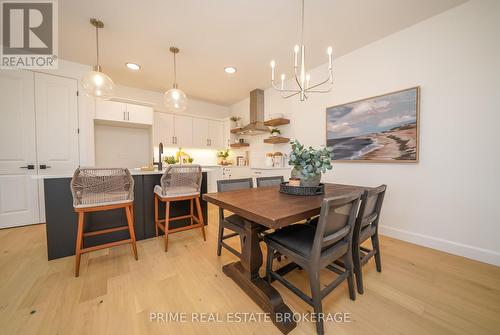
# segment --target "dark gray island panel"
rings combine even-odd
[[[73,208],[73,201],[70,188],[71,178],[49,178],[44,180],[47,244],[48,260],[74,255],[77,231],[77,216]],[[134,227],[137,240],[155,237],[154,218],[154,186],[160,184],[161,174],[145,174],[143,175],[134,175]],[[109,211],[86,213],[85,232],[101,229],[111,228],[126,225],[125,213],[123,209],[117,209]],[[84,241],[85,247],[129,238],[128,231],[119,231],[108,234],[86,237]],[[185,215],[189,213],[189,201],[172,202],[170,216]],[[179,220],[171,223],[172,228],[189,225],[190,220]],[[201,194],[207,193],[207,173],[203,172]],[[201,205],[205,223],[207,223],[207,203],[201,199]],[[160,219],[164,217],[165,208],[163,204],[159,211]]]

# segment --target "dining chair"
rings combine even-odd
[[[238,257],[241,257],[241,253],[236,250],[223,241],[236,236],[241,238],[244,228],[244,220],[241,216],[234,214],[225,217],[224,210],[219,207],[219,224],[218,233],[217,252],[217,256],[220,256],[223,247]],[[240,178],[242,179],[237,179],[217,180],[217,192],[225,192],[243,189],[249,189],[253,188],[253,182],[252,178]],[[224,236],[224,229],[232,230],[232,232]]]
[[[363,283],[362,266],[368,262],[371,257],[375,257],[376,268],[377,272],[381,272],[381,263],[380,248],[378,234],[378,227],[383,200],[387,186],[383,184],[379,187],[365,191],[361,198],[361,203],[354,229],[354,234],[352,248],[354,266],[357,288],[359,295],[364,293]],[[371,250],[360,245],[370,237],[373,249]]]
[[[257,187],[277,186],[279,186],[283,181],[284,183],[284,177],[282,176],[271,176],[267,177],[257,177],[256,179]]]
[[[128,169],[122,168],[77,168],[74,173],[70,184],[73,200],[74,211],[78,213],[78,221],[75,254],[75,276],[79,277],[81,255],[85,253],[111,247],[130,243],[135,259],[138,260],[136,241],[133,222],[134,181]],[[87,213],[110,210],[124,208],[127,225],[111,228],[96,230],[85,232],[85,214]],[[128,239],[116,241],[88,247],[84,247],[84,238],[94,236],[116,232],[123,230],[128,230],[130,236]]]
[[[327,198],[323,200],[319,219],[316,227],[310,224],[298,224],[287,226],[275,232],[265,236],[264,240],[268,248],[266,271],[267,281],[277,280],[307,303],[312,306],[317,317],[316,322],[316,329],[318,334],[324,334],[324,328],[322,314],[322,299],[330,293],[341,283],[346,279],[348,284],[350,300],[355,300],[356,296],[354,285],[353,263],[351,250],[355,220],[360,200],[361,192],[354,192],[344,196]],[[289,271],[290,263],[275,271],[272,270],[273,259],[276,251],[286,256],[289,260],[308,272],[312,298],[310,297],[282,276]],[[322,268],[327,268],[338,275],[334,281],[321,290],[320,272]],[[336,266],[333,262],[341,258],[347,267],[341,268]]]
[[[161,185],[156,185],[154,189],[155,227],[156,236],[159,236],[159,229],[164,230],[165,249],[165,253],[168,249],[168,235],[182,231],[193,229],[200,228],[205,242],[206,238],[204,227],[204,220],[200,203],[200,194],[202,178],[202,169],[200,165],[192,164],[185,165],[169,165],[160,180]],[[170,203],[178,201],[185,201],[190,200],[190,210],[189,214],[175,217],[170,217]],[[176,220],[182,219],[190,219],[190,224],[182,227],[171,229],[169,227],[170,222]],[[165,203],[165,219],[159,219],[158,207],[160,201]],[[196,203],[196,210],[197,216],[194,215],[194,203]]]

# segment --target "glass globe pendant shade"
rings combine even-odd
[[[87,94],[94,97],[99,98],[106,100],[113,97],[114,89],[114,84],[111,78],[105,74],[99,71],[94,70],[86,73],[82,79],[82,85],[85,92]]]
[[[173,88],[164,93],[164,104],[166,107],[167,111],[172,112],[181,112],[187,109],[187,98],[184,92],[176,88]]]

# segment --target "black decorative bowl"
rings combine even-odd
[[[324,194],[324,185],[325,184],[321,183],[317,186],[310,187],[300,186],[291,186],[286,182],[282,182],[280,185],[280,192],[283,193],[291,195],[307,196],[311,196],[320,195]]]

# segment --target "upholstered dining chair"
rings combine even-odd
[[[378,234],[378,226],[384,197],[387,186],[382,184],[379,187],[365,191],[362,196],[360,208],[358,213],[354,230],[354,234],[352,247],[354,267],[354,271],[356,275],[356,281],[358,293],[363,294],[364,292],[363,283],[362,266],[368,262],[371,257],[375,257],[376,270],[381,273],[381,261],[380,248]],[[371,250],[360,245],[370,237],[373,249]]]
[[[236,214],[232,214],[226,217],[222,208],[219,208],[219,222],[218,233],[217,252],[217,256],[220,256],[223,247],[238,257],[242,254],[223,241],[227,239],[238,236],[241,238],[244,227],[244,222],[243,218]],[[217,192],[223,192],[253,188],[253,182],[252,178],[240,178],[242,179],[237,179],[217,180]],[[233,232],[224,236],[224,228]]]
[[[282,176],[270,176],[268,177],[257,177],[256,179],[257,187],[277,186],[278,186],[284,181],[284,177]]]
[[[193,229],[200,228],[205,242],[206,238],[204,227],[204,220],[200,203],[200,194],[202,178],[202,169],[200,165],[192,164],[184,165],[169,165],[160,180],[161,185],[156,185],[154,189],[155,225],[156,236],[158,236],[160,228],[164,232],[165,252],[168,250],[168,235],[178,232]],[[178,201],[185,201],[190,200],[190,210],[189,214],[175,217],[170,217],[170,203]],[[169,228],[169,222],[182,219],[190,219],[190,225],[172,229]],[[158,207],[160,201],[165,203],[165,219],[159,219]],[[194,203],[196,203],[196,210],[197,216],[194,215]]]
[[[74,173],[71,182],[71,188],[74,209],[78,214],[78,222],[75,254],[76,258],[75,271],[75,277],[79,276],[81,254],[93,251],[128,243],[132,244],[132,249],[135,259],[138,259],[133,220],[134,181],[128,169],[122,168],[77,168]],[[104,211],[121,208],[125,209],[127,225],[111,228],[85,232],[85,214],[91,212]],[[129,239],[112,242],[85,248],[83,238],[115,232],[128,229],[130,237]]]
[[[317,226],[309,224],[298,224],[287,226],[273,233],[263,236],[268,248],[266,271],[266,275],[269,282],[273,279],[277,280],[307,303],[312,306],[317,316],[322,312],[322,299],[330,293],[341,283],[346,279],[348,284],[350,300],[355,300],[356,296],[354,282],[352,255],[351,251],[354,226],[360,199],[361,191],[338,197],[325,198],[322,203],[320,215]],[[310,297],[283,277],[284,273],[289,272],[290,264],[287,265],[273,272],[272,267],[276,251],[285,256],[300,267],[306,270],[309,276],[312,297]],[[324,267],[339,275],[334,281],[321,290],[320,271]],[[318,317],[316,323],[317,334],[324,334],[323,319]],[[346,266],[345,268],[337,267],[333,262],[341,258]]]

